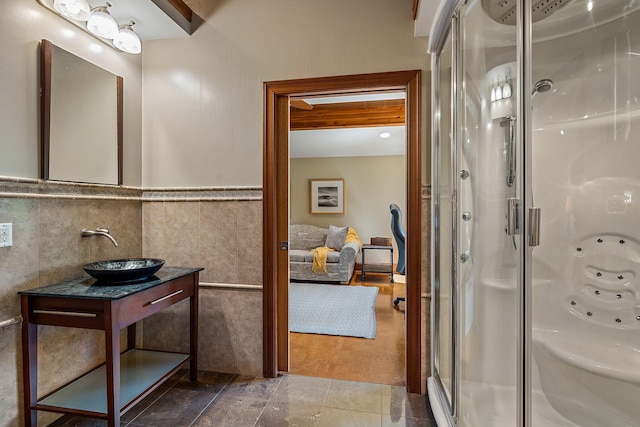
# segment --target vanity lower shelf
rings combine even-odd
[[[189,358],[189,354],[152,351],[136,349],[132,349],[122,354],[120,358],[121,373],[120,378],[120,394],[121,410],[138,399],[141,395],[146,395],[164,380],[178,370]],[[107,404],[106,371],[106,365],[103,365],[79,378],[56,392],[38,401],[35,409],[58,412],[79,413],[91,413],[95,417],[106,417],[108,412]]]

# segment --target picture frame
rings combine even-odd
[[[345,184],[344,179],[338,178],[333,179],[310,179],[310,212],[313,214],[345,214]]]

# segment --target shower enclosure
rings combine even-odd
[[[432,375],[428,382],[429,397],[439,426],[524,427],[607,427],[640,426],[640,164],[640,0],[442,0],[430,38],[432,59],[433,121]]]

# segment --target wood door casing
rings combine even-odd
[[[288,241],[289,205],[288,201],[289,183],[288,135],[289,125],[289,96],[349,93],[388,90],[404,90],[406,94],[407,166],[407,197],[406,282],[411,284],[406,291],[406,384],[408,392],[421,393],[421,387],[421,173],[421,70],[391,72],[268,82],[264,84],[263,221],[263,376],[276,377],[279,370],[288,370],[288,294],[289,268],[288,251],[280,249],[280,242]]]

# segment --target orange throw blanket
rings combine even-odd
[[[313,263],[311,268],[313,273],[320,275],[321,274],[326,274],[327,270],[326,266],[327,256],[329,252],[334,250],[326,246],[322,246],[311,250],[314,256]],[[345,239],[345,244],[348,243],[353,242],[357,243],[360,248],[362,245],[358,235],[350,226],[347,235]]]

